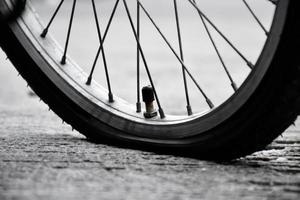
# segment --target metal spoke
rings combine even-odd
[[[174,0],[174,7],[176,22],[176,26],[177,30],[178,40],[180,52],[180,57],[182,61],[184,61],[184,57],[182,43],[181,31],[180,27],[179,16],[178,11],[177,0]],[[186,98],[187,106],[186,105],[188,115],[192,115],[192,109],[190,104],[189,93],[187,84],[186,73],[184,69],[184,66],[182,66],[182,72],[184,84],[185,94]]]
[[[53,21],[61,7],[64,1],[65,0],[61,0],[58,6],[55,11],[46,27],[43,31],[41,35],[41,37],[44,37],[42,38],[46,37],[47,34],[51,24],[52,24]]]
[[[93,74],[99,57],[100,53],[103,49],[104,42],[111,24],[117,8],[119,3],[119,0],[116,0],[116,2],[114,6],[111,14],[107,25],[103,36],[98,49],[94,60],[93,65],[91,70],[86,84],[88,85],[89,83],[89,79],[91,82]],[[110,87],[111,88],[108,74],[108,70],[105,70],[106,72],[107,81],[109,90],[109,101],[112,102],[113,102],[113,98]]]
[[[76,4],[76,0],[73,0],[73,4],[71,14],[69,25],[67,35],[65,46],[63,55],[61,60],[61,64],[63,64],[63,66],[66,62],[66,56],[68,48],[69,41],[72,27],[74,15]]]
[[[137,47],[137,99],[136,108],[136,112],[141,112],[141,108],[140,93],[140,54],[138,44]],[[137,37],[140,42],[140,7],[138,3],[137,4]]]
[[[248,67],[252,69],[254,66],[233,44],[220,30],[199,8],[193,1],[194,0],[188,0],[191,4],[199,13],[214,29],[232,48],[246,63]]]
[[[269,34],[268,32],[262,23],[258,18],[250,6],[247,2],[246,0],[242,0],[245,5],[255,20],[263,30],[267,36]]]
[[[129,19],[132,30],[137,43],[141,57],[143,61],[147,73],[151,86],[152,86],[154,95],[157,102],[157,104],[159,108],[159,113],[161,118],[165,118],[165,115],[160,103],[154,83],[152,79],[152,78],[148,65],[146,61],[145,56],[142,49],[140,42],[138,38],[137,33],[135,29],[131,15],[127,5],[126,0],[123,0],[124,5],[128,18]]]
[[[278,1],[279,0],[266,0],[274,4],[275,5],[277,5]]]
[[[190,77],[205,99],[210,108],[214,108],[214,105],[208,97],[204,91],[197,82],[196,80],[190,72],[188,68],[187,68],[185,64],[178,55],[167,39],[159,28],[154,21],[148,12],[145,8],[141,3],[140,0],[137,0],[140,5],[140,6],[146,15],[154,26],[165,42],[177,59],[181,64],[184,69]]]
[[[108,88],[109,92],[109,102],[113,102],[113,96],[111,88],[110,80],[107,65],[106,58],[103,44],[103,40],[102,39],[100,27],[98,17],[96,6],[94,0],[91,0],[92,2],[94,16],[96,24],[98,36],[99,38],[100,45],[102,45],[102,55],[103,61],[105,72],[107,83]],[[92,74],[91,74],[88,79],[86,83],[88,85],[92,84],[91,83],[92,78]]]
[[[226,73],[231,83],[231,85],[234,91],[238,90],[237,89],[236,83],[234,81],[224,61],[223,57],[222,57],[220,52],[212,36],[212,34],[211,34],[205,21],[203,18],[203,17],[200,13],[199,11],[198,13],[201,19],[201,21],[211,42],[216,53]],[[193,0],[195,4],[197,4],[196,1],[197,0]]]

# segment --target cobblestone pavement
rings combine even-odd
[[[279,138],[264,151],[255,154],[229,163],[217,163],[187,158],[156,154],[135,150],[123,149],[91,143],[78,133],[72,131],[68,125],[61,124],[60,120],[42,103],[26,88],[26,84],[21,78],[17,77],[17,73],[0,52],[0,186],[0,199],[131,199],[245,199],[300,199],[300,121],[296,121],[296,126],[290,128]]]

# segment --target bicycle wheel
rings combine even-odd
[[[218,1],[200,2],[193,0],[179,1],[175,0],[155,2],[144,0],[119,0],[108,2],[82,2],[61,0],[50,12],[46,4],[34,2],[28,3],[23,14],[17,21],[1,26],[1,46],[17,69],[37,95],[61,118],[87,137],[97,141],[134,148],[140,148],[167,153],[193,155],[211,159],[226,159],[240,157],[262,149],[294,122],[299,112],[299,68],[296,49],[299,45],[299,2],[295,0],[261,1],[251,4],[244,0],[232,0],[222,4]],[[89,57],[78,65],[68,55],[72,46],[72,34],[83,32],[84,28],[90,31],[82,36],[74,55],[79,63],[81,57]],[[91,16],[89,20],[74,27],[77,19],[75,14],[81,12]],[[83,47],[87,40],[94,37],[91,43],[96,44],[96,48]],[[37,13],[43,14],[49,12],[46,23],[42,23]],[[54,40],[55,32],[61,32],[64,38],[57,36],[58,40]],[[121,82],[120,77],[127,73],[129,77]],[[94,32],[89,30],[89,23],[94,25]],[[97,72],[100,60],[103,70]],[[253,31],[260,35],[256,41]],[[146,109],[142,108],[142,98],[145,102]],[[86,56],[81,55],[84,50],[88,52]],[[86,70],[83,65],[91,65]],[[9,9],[10,0],[6,0]],[[55,22],[61,25],[55,28]],[[64,32],[61,27],[66,27]]]

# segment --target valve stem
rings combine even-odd
[[[155,99],[153,89],[151,86],[146,86],[142,88],[142,94],[143,100],[145,104],[145,107],[146,111],[144,113],[144,117],[149,119],[150,118],[156,117],[158,114],[157,110],[155,109],[154,104],[153,105]]]

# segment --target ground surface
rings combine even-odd
[[[0,55],[0,193],[0,199],[100,199],[200,199],[300,199],[300,121],[296,121],[296,126],[289,129],[266,150],[236,161],[228,163],[217,163],[187,158],[159,155],[147,152],[117,148],[104,145],[93,144],[76,132],[72,132],[71,127],[62,123],[38,98],[31,94],[24,81],[17,74],[15,70],[8,61],[5,61],[3,51]]]

